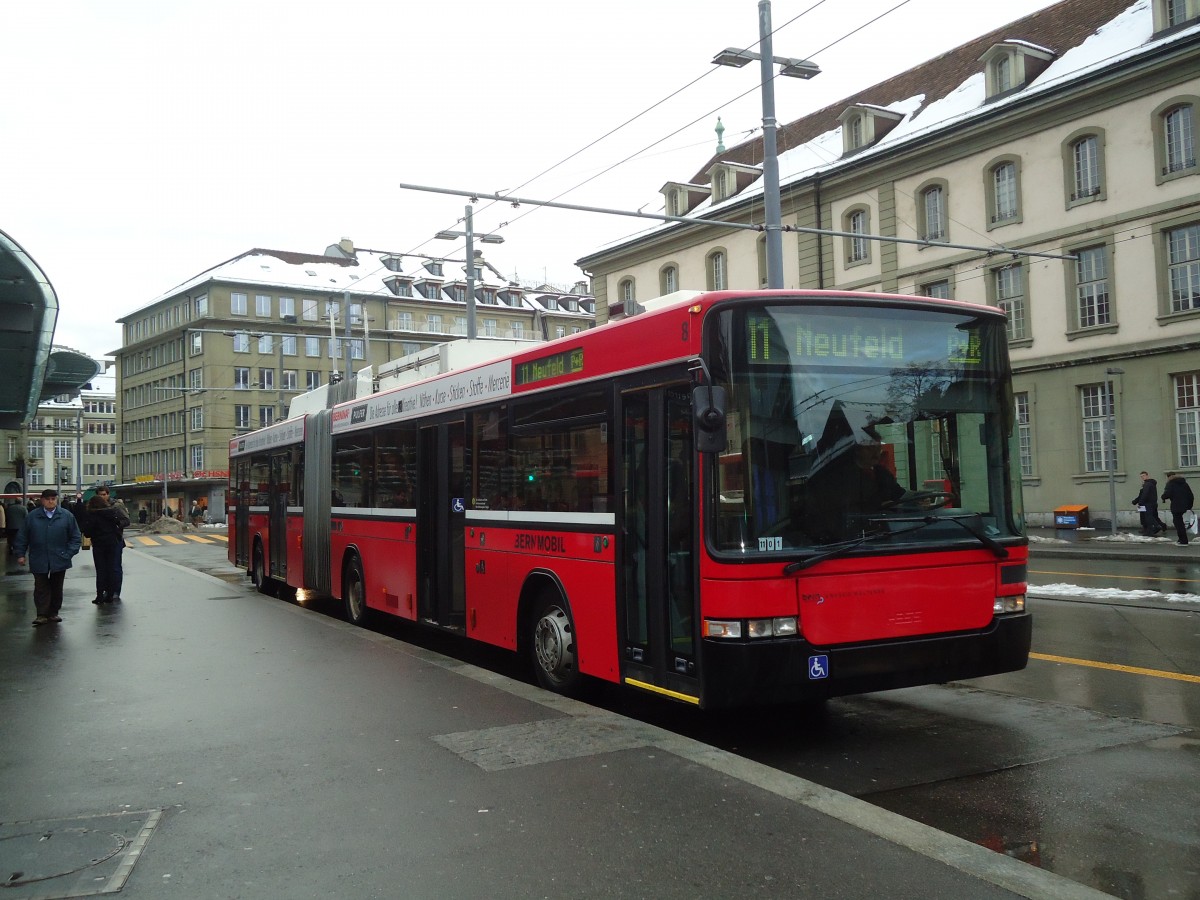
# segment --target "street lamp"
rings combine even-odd
[[[1106,381],[1108,406],[1108,445],[1107,450],[1110,503],[1112,514],[1110,526],[1111,534],[1115,535],[1117,531],[1116,521],[1117,517],[1117,506],[1115,486],[1116,452],[1117,445],[1116,440],[1115,399],[1112,376],[1125,374],[1123,369],[1116,367],[1110,367],[1105,369],[1107,377]]]
[[[476,336],[475,279],[475,270],[473,218],[473,208],[469,203],[465,209],[465,231],[442,231],[435,234],[435,239],[454,240],[465,237],[467,265],[467,295],[466,300],[467,322],[467,340],[474,340]],[[486,233],[479,236],[481,242],[489,244],[499,244],[504,242],[504,237],[494,233]]]
[[[774,289],[783,289],[782,219],[776,135],[776,125],[772,65],[781,65],[779,75],[808,80],[820,73],[820,68],[809,60],[772,56],[771,0],[759,0],[759,26],[761,53],[727,48],[712,59],[714,64],[741,68],[753,60],[760,60],[763,130],[764,225],[767,265],[767,287]]]

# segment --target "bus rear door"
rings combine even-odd
[[[693,455],[689,384],[681,383],[622,393],[621,446],[622,503],[621,581],[622,679],[627,683],[691,702],[699,702],[695,630],[696,626]]]

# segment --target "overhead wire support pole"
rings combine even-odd
[[[473,200],[483,199],[508,203],[515,207],[527,205],[671,222],[764,232],[762,225],[686,216],[676,216],[632,210],[626,210],[517,197],[510,195],[399,183],[399,189],[437,193],[469,198]],[[847,237],[884,242],[910,244],[926,247],[938,247],[967,250],[994,256],[1006,255],[1075,261],[1076,255],[1014,249],[1003,246],[980,246],[928,240],[793,226],[783,226],[784,231],[833,237]]]

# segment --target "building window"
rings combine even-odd
[[[275,370],[267,368],[260,368],[258,386],[266,390],[271,390],[275,389]]]
[[[306,373],[306,390],[313,390],[321,386],[321,371],[307,370]]]
[[[234,420],[235,428],[246,429],[250,428],[250,406],[245,404],[238,404],[234,406]]]
[[[189,409],[190,427],[191,431],[198,431],[203,429],[203,407],[194,407]]]
[[[426,331],[437,334],[443,333],[443,320],[441,314],[427,314],[426,324],[427,323]]]
[[[664,295],[672,293],[679,289],[678,272],[678,267],[671,263],[670,265],[664,266],[660,272],[660,292]]]
[[[557,325],[554,330],[555,330],[555,338],[562,338],[566,336],[566,330],[565,326]]]
[[[717,168],[712,175],[712,193],[714,202],[718,202],[723,200],[729,195],[728,182],[728,171],[723,168]]]
[[[862,116],[855,116],[846,121],[846,134],[845,149],[852,150],[862,147],[864,142],[864,121]]]
[[[949,279],[943,279],[921,285],[920,292],[923,296],[941,299],[951,299],[951,285]]]
[[[189,382],[188,386],[192,390],[198,390],[203,388],[203,370],[199,368],[189,370],[188,376]]]
[[[1167,230],[1165,236],[1170,302],[1170,312],[1182,312],[1200,309],[1200,223]]]
[[[203,333],[199,332],[193,332],[189,334],[190,344],[190,355],[200,355],[203,351]]]
[[[865,236],[869,230],[869,214],[865,208],[857,208],[847,212],[844,217],[844,230],[851,233],[845,240],[846,267],[867,262],[870,258],[869,248],[870,244]]]
[[[1016,421],[1018,432],[1018,442],[1019,462],[1022,476],[1029,477],[1034,476],[1032,445],[1032,432],[1030,418],[1029,393],[1019,392],[1014,394]]]
[[[203,445],[191,445],[191,469],[193,473],[204,470],[203,453]]]
[[[1081,405],[1083,433],[1084,467],[1086,472],[1103,472],[1116,467],[1115,449],[1108,433],[1113,413],[1111,385],[1107,383],[1081,387]]]
[[[230,299],[231,307],[231,315],[244,316],[248,315],[247,302],[247,294],[239,292],[233,292]]]
[[[706,285],[708,290],[725,290],[727,286],[727,278],[726,257],[723,250],[718,250],[709,254],[706,258]]]
[[[349,340],[348,344],[349,348],[349,355],[351,359],[361,360],[365,358],[364,343],[363,339],[357,338]]]
[[[633,280],[627,278],[620,281],[618,287],[618,295],[624,307],[625,315],[632,315],[636,312],[634,305],[636,301],[635,294],[635,285]]]
[[[279,297],[279,304],[280,318],[285,319],[295,316],[295,299],[290,297]]]
[[[1180,466],[1193,467],[1200,465],[1200,371],[1175,376],[1176,416],[1178,457]]]
[[[947,239],[947,218],[945,200],[946,192],[943,184],[933,184],[921,191],[919,208],[920,216],[919,226],[922,239],[932,241],[943,241]]]
[[[517,321],[512,323],[511,324],[511,334],[514,339],[524,339],[524,323]]]
[[[1072,155],[1074,174],[1074,190],[1071,196],[1071,201],[1088,200],[1100,195],[1099,141],[1095,135],[1089,135],[1075,142],[1072,146]]]
[[[265,405],[259,408],[260,427],[266,427],[273,424],[275,416],[275,410],[273,406]]]
[[[250,353],[250,338],[248,334],[244,333],[237,333],[232,337],[233,345],[233,351],[236,353]]]
[[[317,337],[305,336],[305,353],[306,357],[317,358],[321,357],[321,349],[320,347],[321,339]]]
[[[203,318],[207,316],[208,310],[207,295],[197,297],[192,300],[193,308],[193,318]]]
[[[282,381],[280,386],[282,390],[295,391],[298,385],[298,371],[286,369],[282,371]]]
[[[994,94],[1004,93],[1013,87],[1012,60],[1008,55],[1000,55],[993,64],[993,72]]]
[[[1160,183],[1176,178],[1190,176],[1197,173],[1195,146],[1194,115],[1195,105],[1200,99],[1190,97],[1182,101],[1179,97],[1168,101],[1156,110],[1153,118],[1155,157],[1157,166],[1156,181]]]
[[[483,335],[490,337],[495,337],[497,333],[497,320],[493,318],[485,318],[483,321]]]
[[[397,314],[397,318],[394,322],[393,329],[396,330],[411,331],[414,327],[413,312],[404,311]]]
[[[1017,164],[1012,161],[1004,161],[990,168],[990,223],[994,226],[1019,221],[1019,189]]]
[[[245,390],[250,388],[250,369],[247,367],[235,367],[233,371],[233,384],[235,389],[240,390]]]
[[[1193,111],[1191,106],[1181,106],[1168,113],[1165,117],[1165,151],[1167,163],[1163,174],[1173,173],[1196,166],[1193,121]]]
[[[257,294],[256,297],[256,316],[262,318],[270,317],[272,309],[272,301],[270,295]]]
[[[258,339],[258,352],[261,354],[269,354],[273,352],[274,346],[274,340],[272,335],[260,335]]]
[[[1026,316],[1026,300],[1023,290],[1022,269],[1018,264],[993,270],[992,277],[993,281],[992,286],[996,305],[1005,312],[1008,321],[1007,332],[1009,341],[1027,340],[1028,336]]]
[[[1088,328],[1112,324],[1108,283],[1107,251],[1105,246],[1075,250],[1077,257],[1075,265],[1076,282],[1077,318],[1079,328]]]
[[[318,301],[315,299],[302,299],[302,319],[305,321],[318,321]]]

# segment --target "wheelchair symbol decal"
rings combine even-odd
[[[465,505],[464,498],[460,497],[456,497],[452,499],[452,511],[455,513],[463,513],[465,510]]]
[[[809,678],[815,680],[829,678],[829,664],[827,655],[809,656],[808,667]]]

